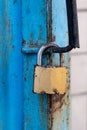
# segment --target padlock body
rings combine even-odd
[[[35,68],[35,72],[34,87],[34,92],[40,94],[40,93],[53,94],[58,93],[60,94],[64,94],[66,92],[67,88],[67,73],[68,71],[66,67],[50,67],[36,66]]]

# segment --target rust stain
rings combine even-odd
[[[51,112],[52,110],[51,111],[52,105],[51,101],[52,103],[51,97],[52,99],[52,95],[48,95],[48,130],[51,130],[51,124],[52,126],[51,122],[51,118],[52,118]]]
[[[52,35],[52,42],[56,41],[56,39],[55,35]]]
[[[62,95],[58,94],[54,94],[56,95],[52,95],[51,100],[51,104],[52,104],[50,109],[51,109],[50,115],[51,117],[51,129],[52,129],[56,120],[59,122],[63,121],[62,122],[65,120],[64,119],[62,116],[64,115],[62,115],[63,107],[64,105],[69,106],[68,100],[68,96],[65,94]],[[68,117],[67,120],[67,125],[69,121],[68,122]]]
[[[56,111],[61,109],[64,101],[63,98],[65,94],[60,94],[62,95],[58,94],[54,94],[56,95],[52,95],[52,113],[56,112]]]
[[[53,124],[56,117],[56,116],[58,116],[59,113],[61,115],[62,107],[64,103],[65,94],[61,94],[61,95],[60,94],[55,94],[55,95],[49,95],[49,102],[48,102],[48,107],[49,107],[49,130],[52,130]],[[56,116],[55,116],[56,115]]]
[[[64,66],[65,61],[64,60],[64,55],[65,54],[61,53],[61,66]]]

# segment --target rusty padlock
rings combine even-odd
[[[67,86],[67,69],[66,67],[52,66],[43,66],[41,65],[42,59],[42,55],[44,51],[52,47],[60,48],[58,47],[59,46],[53,43],[49,44],[47,44],[42,46],[39,51],[38,54],[37,60],[37,64],[35,68],[35,73],[34,77],[35,75],[34,82],[34,92],[39,94],[43,93],[50,94],[56,94],[54,93],[64,94],[66,92]]]

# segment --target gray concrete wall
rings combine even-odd
[[[87,130],[87,0],[77,0],[78,11],[78,15],[79,31],[80,45],[80,49],[73,50],[71,53],[71,130]]]

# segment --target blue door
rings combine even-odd
[[[69,117],[70,113],[69,109],[70,105],[69,96],[69,75],[68,78],[68,86],[67,91],[65,95],[59,95],[55,94],[54,96],[42,94],[38,95],[33,92],[34,80],[34,68],[36,64],[37,57],[37,53],[39,49],[42,45],[50,42],[54,42],[62,47],[69,45],[69,33],[68,28],[67,11],[66,0],[4,0],[0,0],[0,11],[0,130],[70,130],[69,125]],[[66,65],[69,69],[69,54],[62,54],[62,66]],[[55,54],[51,57],[53,65],[59,65],[59,54]],[[43,64],[46,64],[48,61],[46,55],[43,58]]]

